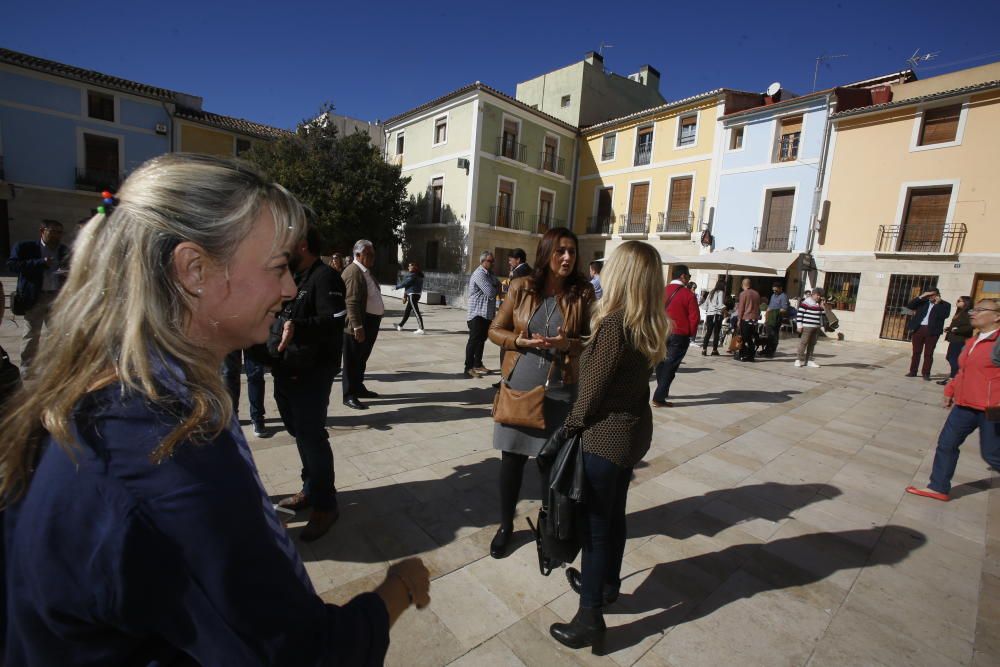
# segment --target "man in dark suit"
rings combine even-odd
[[[521,248],[515,248],[510,254],[508,258],[509,268],[510,266],[509,279],[512,280],[529,275],[532,270],[526,261],[526,252]]]
[[[346,289],[347,320],[344,332],[342,384],[344,405],[354,409],[364,410],[368,407],[360,402],[360,398],[375,398],[379,395],[365,386],[364,380],[367,363],[378,335],[381,320],[384,314],[384,307],[379,284],[371,272],[375,262],[374,244],[363,239],[356,242],[353,251],[354,261],[344,269],[342,276]]]
[[[285,304],[283,312],[285,320],[281,355],[273,368],[275,398],[283,423],[295,440],[302,464],[303,490],[279,502],[280,506],[296,511],[312,506],[309,521],[300,536],[303,541],[313,541],[326,533],[339,516],[336,495],[333,454],[326,429],[327,412],[333,380],[340,366],[344,316],[344,284],[337,272],[320,259],[321,238],[315,226],[310,225],[306,236],[293,251],[290,262],[298,290],[296,297]]]
[[[924,357],[921,373],[924,380],[930,380],[930,374],[933,358],[933,352],[937,342],[942,333],[951,309],[950,304],[942,299],[938,288],[932,288],[917,297],[906,306],[914,312],[908,323],[908,330],[911,334],[912,353],[910,367],[907,377],[916,377],[922,350]]]
[[[21,241],[15,245],[7,262],[7,269],[18,274],[17,293],[23,301],[25,310],[24,315],[27,325],[23,337],[21,356],[21,368],[26,370],[36,355],[43,327],[48,323],[51,306],[64,282],[68,272],[69,248],[62,243],[63,225],[56,220],[44,220],[40,229],[40,239]]]

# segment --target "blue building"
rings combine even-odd
[[[202,98],[122,79],[0,48],[0,255],[6,256],[12,243],[36,236],[42,220],[53,219],[63,223],[70,238],[76,221],[88,216],[99,201],[99,192],[104,189],[115,190],[126,174],[150,158],[172,150],[173,113],[178,107],[201,108]]]
[[[802,270],[809,268],[813,229],[822,212],[823,166],[829,140],[829,117],[832,113],[870,104],[878,89],[914,76],[906,71],[800,96],[782,90],[775,84],[758,106],[720,117],[722,131],[716,146],[717,183],[712,221],[714,248],[728,248],[755,253],[754,258],[772,267],[780,278],[786,277],[786,289],[793,294],[799,292]]]

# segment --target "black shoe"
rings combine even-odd
[[[353,409],[360,410],[367,410],[368,406],[362,403],[355,398],[351,397],[344,400],[343,403],[344,405]]]
[[[929,381],[931,380],[931,376],[928,374],[929,375],[924,375],[922,376],[924,381]]]
[[[940,380],[936,383],[939,385],[946,385],[950,382],[950,378],[946,378],[941,380]]]
[[[915,377],[918,375],[914,372],[910,372],[906,374],[905,377]]]
[[[703,348],[701,353],[703,357],[704,356],[707,356],[707,348]]]
[[[566,570],[566,578],[572,590],[578,594],[582,593],[582,576],[579,570],[571,567]],[[605,583],[603,592],[604,596],[604,603],[607,605],[613,604],[619,597],[619,588]]]
[[[363,398],[367,399],[378,398],[379,394],[373,391],[365,389],[356,394],[358,398]]]
[[[605,655],[605,647],[606,625],[600,608],[587,608],[581,607],[570,623],[556,623],[550,626],[550,635],[562,644],[570,648],[577,649],[590,646],[594,655]]]
[[[513,531],[512,527],[507,528],[499,527],[490,545],[490,555],[495,559],[499,559],[504,558],[507,554],[507,548]]]
[[[720,356],[720,354],[718,350],[717,349],[713,349],[710,356]]]

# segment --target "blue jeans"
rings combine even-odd
[[[950,365],[951,368],[950,377],[953,378],[958,374],[959,368],[959,357],[963,348],[965,347],[966,340],[962,340],[958,341],[950,341],[946,355],[946,359]]]
[[[665,360],[656,365],[657,386],[651,398],[658,401],[664,401],[669,394],[669,390],[678,369],[688,349],[690,342],[690,336],[673,334],[668,337],[667,346],[667,352]]]
[[[333,455],[326,426],[329,399],[336,367],[330,366],[314,375],[303,378],[291,378],[280,375],[275,376],[274,393],[280,415],[289,434],[294,437],[303,467],[302,472],[303,492],[317,510],[331,510],[337,506]]]
[[[585,532],[582,549],[581,596],[580,607],[595,608],[604,605],[604,586],[616,589],[620,587],[620,575],[626,539],[626,500],[632,469],[619,467],[610,461],[594,454],[584,453],[586,512]]]
[[[952,409],[940,433],[934,459],[929,487],[935,491],[946,494],[950,492],[952,479],[959,459],[959,448],[970,434],[978,428],[980,433],[981,456],[992,468],[1000,470],[1000,423],[987,421],[984,411],[956,405]]]
[[[241,360],[247,376],[248,397],[250,409],[250,418],[253,423],[263,423],[265,415],[264,404],[264,394],[265,390],[264,379],[265,368],[254,361],[240,349],[228,354],[225,358],[222,372],[224,380],[233,402],[234,412],[238,413],[239,398],[241,393],[240,382]]]

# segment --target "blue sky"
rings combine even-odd
[[[820,70],[819,88],[899,70],[915,49],[940,54],[917,71],[921,78],[1000,60],[1000,2],[870,0],[863,2],[694,0],[685,11],[678,2],[521,2],[491,3],[445,0],[413,2],[276,2],[212,0],[167,2],[146,0],[114,3],[61,0],[4,0],[0,30],[0,46],[102,72],[201,96],[206,110],[289,128],[329,100],[340,113],[369,120],[392,116],[478,79],[513,95],[516,83],[576,61],[605,42],[605,68],[626,75],[648,62],[662,72],[661,92],[669,101],[723,86],[760,92],[775,79],[794,92],[810,92],[816,56],[847,53]]]

